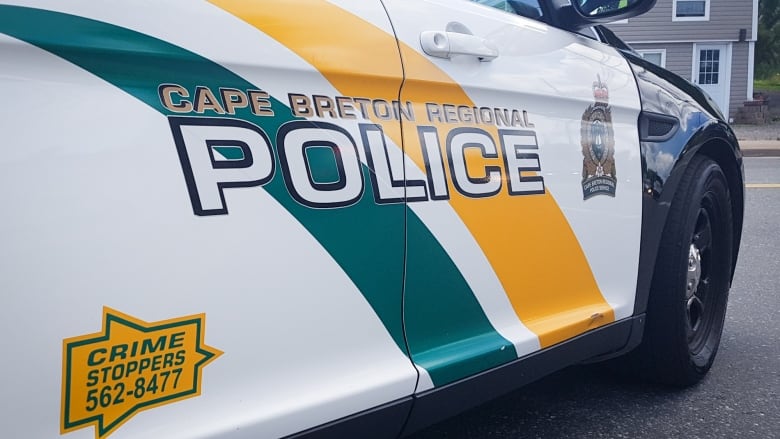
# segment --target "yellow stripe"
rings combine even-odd
[[[290,3],[282,1],[246,0],[210,0],[210,2],[255,27],[282,44],[312,65],[341,93],[353,97],[390,100],[398,100],[398,93],[403,75],[395,38],[362,19],[323,0],[296,0],[294,11]],[[399,122],[375,121],[383,126],[383,130],[394,140],[402,138]]]
[[[780,188],[780,184],[776,183],[749,183],[744,186],[747,188]]]
[[[614,312],[601,294],[582,250],[564,215],[551,195],[516,197],[503,191],[495,197],[476,199],[460,196],[449,178],[450,202],[479,244],[499,278],[519,318],[532,331],[538,335],[542,347],[546,347],[607,323],[614,321]],[[425,114],[424,102],[446,103],[470,106],[474,104],[461,87],[444,72],[409,46],[400,44],[407,79],[404,85],[403,99],[422,104],[415,105],[415,114]],[[413,130],[404,129],[406,152],[423,170],[424,166],[420,143]],[[454,125],[435,124],[442,138]],[[496,127],[479,126],[490,132],[494,139],[498,139]],[[490,163],[502,167],[502,158]],[[469,168],[477,169],[478,163],[472,163],[470,158]]]
[[[496,272],[518,316],[528,328],[538,335],[542,346],[546,347],[594,328],[614,321],[614,312],[600,293],[586,258],[564,215],[551,195],[516,197],[502,193],[495,197],[476,199],[460,196],[450,180],[450,203],[477,241]],[[210,0],[216,5],[252,25],[276,40],[311,64],[341,93],[348,96],[395,100],[397,96],[401,73],[395,37],[354,15],[322,0],[298,0],[293,14],[285,1]],[[400,47],[407,77],[401,101],[414,101],[416,116],[425,114],[424,102],[431,102],[475,106],[464,90],[444,72],[412,48],[402,43]],[[403,141],[406,153],[421,169],[425,169],[420,143],[414,127],[405,127]],[[385,132],[396,144],[402,144],[401,132],[397,122],[383,124]],[[501,166],[501,159],[487,160],[472,155],[467,158],[471,167],[483,162]],[[438,124],[437,128],[443,141],[452,125]],[[494,139],[498,139],[496,128],[488,128]]]

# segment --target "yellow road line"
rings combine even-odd
[[[780,188],[780,183],[748,183],[744,186],[747,188]]]

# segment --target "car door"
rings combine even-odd
[[[0,94],[19,103],[0,112],[0,184],[5,198],[0,230],[1,327],[14,338],[3,344],[0,423],[8,437],[104,437],[117,432],[128,437],[284,436],[412,395],[418,375],[407,355],[401,322],[405,214],[400,147],[381,133],[400,133],[397,98],[403,76],[396,41],[381,2],[305,2],[216,0],[209,2],[98,3],[91,2],[21,1],[0,6]],[[406,412],[400,411],[396,420],[399,430]]]
[[[616,51],[595,41],[516,15],[468,1],[430,0],[384,0],[399,42],[405,77],[400,99],[414,108],[414,119],[403,119],[403,144],[412,163],[406,169],[408,186],[426,188],[425,196],[409,202],[410,214],[435,232],[437,247],[416,238],[409,228],[404,306],[406,335],[414,362],[425,372],[418,391],[442,385],[569,339],[632,314],[636,286],[641,212],[641,169],[637,130],[639,103],[637,87],[627,63]],[[443,262],[431,267],[431,253],[441,253]],[[541,8],[529,8],[532,17],[541,13]]]

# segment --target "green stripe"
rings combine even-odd
[[[407,213],[409,240],[408,276],[406,280],[408,337],[413,359],[428,370],[437,385],[467,376],[516,357],[513,347],[492,328],[472,292],[445,251],[419,219],[401,204],[377,205],[370,195],[369,169],[364,166],[363,171],[366,193],[356,205],[335,209],[313,209],[301,205],[291,198],[279,171],[263,188],[311,233],[348,275],[372,307],[401,350],[406,352],[401,316],[402,304],[399,295],[403,280],[404,235],[401,226]],[[0,5],[0,31],[46,50],[98,76],[165,115],[173,114],[160,104],[157,88],[162,83],[176,83],[192,91],[197,86],[206,86],[213,90],[228,87],[244,90],[259,88],[220,65],[187,50],[150,36],[110,24],[71,15],[37,9]],[[227,116],[259,124],[268,134],[276,151],[275,135],[280,125],[295,119],[288,107],[272,97],[271,104],[275,117],[257,117],[247,109],[238,109],[236,115]],[[275,152],[276,169],[281,169]],[[314,290],[310,294],[328,293]]]
[[[407,264],[404,319],[413,361],[428,370],[435,385],[442,385],[518,358],[514,346],[495,331],[459,270],[423,223],[409,209]]]

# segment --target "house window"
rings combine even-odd
[[[708,49],[706,50],[700,50],[699,59],[699,73],[698,84],[719,84],[720,58],[720,50],[716,49]]]
[[[666,49],[655,49],[653,50],[640,50],[636,51],[642,56],[642,58],[648,61],[661,67],[665,67],[666,55]]]
[[[673,21],[708,21],[709,19],[710,0],[674,0],[673,14]]]

